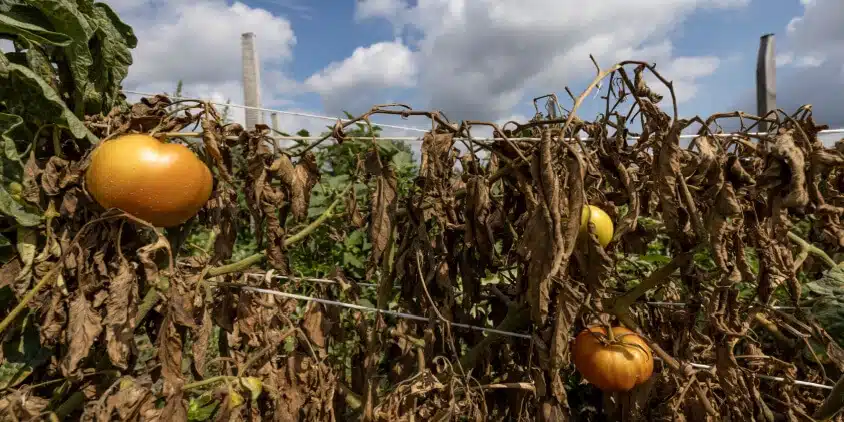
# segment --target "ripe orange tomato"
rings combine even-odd
[[[611,328],[616,342],[604,344],[597,337],[606,339],[606,329],[601,326],[594,326],[584,330],[575,338],[572,353],[575,366],[585,379],[603,391],[608,392],[623,392],[628,391],[649,379],[653,372],[653,358],[651,349],[644,340],[632,331],[624,327],[619,326]]]
[[[85,174],[87,189],[95,200],[105,208],[116,207],[158,227],[172,227],[183,223],[195,215],[209,199],[213,185],[212,175],[208,167],[188,148],[179,144],[166,144],[146,134],[130,134],[100,144],[92,154],[90,165]]]
[[[582,207],[581,226],[580,230],[582,234],[587,234],[589,229],[587,222],[591,221],[595,226],[595,233],[602,247],[606,247],[611,241],[613,236],[614,228],[612,220],[606,212],[595,206],[590,205]]]

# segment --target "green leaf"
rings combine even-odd
[[[23,168],[23,163],[22,163],[11,134],[15,130],[23,127],[23,120],[20,116],[4,113],[0,113],[0,139],[3,143],[3,149],[6,159],[19,163]]]
[[[811,314],[823,329],[827,331],[830,335],[840,346],[844,347],[844,266],[840,265],[824,273],[818,280],[804,284],[804,292],[808,296],[807,303],[811,303]]]
[[[364,238],[364,233],[360,230],[356,230],[348,235],[344,243],[348,247],[356,246],[361,245]]]
[[[3,344],[4,361],[0,368],[0,389],[14,387],[22,382],[36,369],[48,362],[53,353],[50,349],[41,346],[39,332],[33,320],[33,316],[30,312],[23,321],[21,329],[22,333],[16,338]]]
[[[23,362],[14,362],[4,361],[2,365],[0,365],[0,389],[6,389],[15,387],[26,379],[32,372],[33,367]]]
[[[358,257],[348,252],[343,252],[343,265],[346,266],[350,265],[359,268],[365,267]]]
[[[670,262],[671,258],[663,255],[653,254],[644,255],[639,257],[639,260],[650,263],[655,263],[664,264]]]
[[[137,43],[131,28],[121,22],[108,6],[100,3],[93,10],[93,22],[97,24],[97,29],[90,42],[93,64],[89,70],[92,83],[88,85],[85,94],[85,105],[86,113],[91,114],[106,112],[112,108],[118,100],[121,83],[126,77],[130,66],[133,62],[130,46]]]
[[[86,138],[92,143],[96,143],[100,140],[90,132],[84,125],[68,108],[53,88],[48,85],[42,78],[26,67],[15,64],[8,64],[9,73],[6,81],[0,81],[0,96],[3,100],[8,112],[21,116],[27,123],[40,124],[53,123],[68,129],[77,139]]]
[[[4,53],[3,55],[1,50],[0,52],[0,78],[8,78],[8,72],[9,72],[8,68],[10,64],[10,63],[9,59],[8,59]]]
[[[26,60],[28,67],[41,77],[46,83],[54,89],[58,89],[56,82],[56,73],[54,68],[48,57],[40,46],[34,45],[30,45],[25,54]]]
[[[188,421],[204,421],[210,419],[213,415],[219,404],[210,393],[206,393],[198,397],[190,400],[188,410]]]
[[[19,20],[14,17],[7,14],[0,14],[0,33],[13,34],[25,39],[34,43],[52,45],[62,47],[66,47],[72,43],[72,39],[67,35],[47,30],[39,26]]]
[[[19,225],[27,227],[37,226],[41,221],[41,216],[29,212],[24,209],[23,205],[17,202],[6,189],[4,186],[0,186],[0,214],[13,217]]]
[[[88,44],[96,29],[91,26],[84,14],[80,11],[75,1],[69,0],[29,0],[28,3],[42,12],[58,32],[65,34],[72,39],[72,43],[62,50],[67,59],[73,79],[74,92],[72,97],[78,102],[82,99],[89,83],[89,69],[93,64],[93,58],[89,49]],[[77,107],[82,105],[77,103]]]

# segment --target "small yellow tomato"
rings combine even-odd
[[[602,247],[606,247],[612,239],[614,231],[613,223],[608,214],[601,209],[593,205],[583,206],[582,212],[581,225],[581,234],[587,234],[589,229],[587,222],[590,220],[595,227],[595,233]]]

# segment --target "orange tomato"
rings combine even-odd
[[[613,327],[612,331],[616,341],[608,344],[603,344],[597,337],[606,338],[606,329],[601,326],[594,326],[584,330],[575,338],[572,353],[575,366],[585,379],[603,391],[608,392],[623,392],[628,391],[649,379],[653,372],[653,358],[651,349],[644,340],[632,331],[622,326]]]
[[[195,215],[210,198],[214,180],[209,169],[189,148],[179,144],[166,144],[146,134],[130,134],[100,144],[92,154],[90,165],[85,174],[87,188],[93,198],[104,208],[118,208],[148,222],[157,227],[172,227],[183,223]]]

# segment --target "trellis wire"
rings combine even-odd
[[[394,316],[398,318],[426,322],[441,322],[441,321],[408,313],[364,306],[345,302],[326,299],[255,287],[235,283],[211,281],[211,284],[282,297],[297,300],[320,303],[326,305],[337,306],[372,313],[376,313]],[[531,339],[532,335],[458,323],[450,322],[449,326],[503,335],[516,338]],[[833,386],[798,380],[792,380],[793,384],[810,387],[831,390]],[[753,374],[757,378],[780,382],[790,382],[782,377],[777,377],[760,374]],[[713,366],[697,363],[689,363],[693,368],[711,370]],[[336,284],[337,280],[323,279],[314,279]],[[307,279],[305,278],[287,277],[291,279]],[[248,275],[255,275],[255,272]]]
[[[387,140],[400,141],[419,142],[423,141],[423,137],[403,136],[378,136],[375,140]],[[278,140],[295,140],[306,141],[323,139],[319,136],[286,136],[279,135],[271,137]],[[470,140],[486,142],[495,142],[506,141],[502,138],[478,137],[454,137],[455,140]],[[512,137],[506,139],[510,141],[533,141],[538,142],[542,138],[532,137]],[[844,134],[844,128],[839,129],[820,130],[819,134]],[[692,139],[701,135],[696,134],[680,134],[679,139]],[[728,137],[742,135],[738,133],[713,134],[717,137]],[[372,140],[372,137],[346,137],[347,140]],[[752,132],[746,135],[759,136],[767,135],[769,132]],[[595,140],[592,138],[582,138],[581,141],[590,141]],[[636,137],[630,137],[626,140],[636,140]],[[572,142],[575,138],[563,138]]]
[[[367,312],[384,314],[394,316],[398,318],[420,321],[431,321],[431,319],[413,314],[403,312],[374,308],[350,303],[319,298],[267,289],[260,288],[233,283],[223,282],[210,282],[222,286],[239,288],[239,289],[278,296],[293,299],[305,301],[309,301]],[[500,330],[493,328],[482,327],[459,323],[450,322],[449,325],[455,327],[491,333],[499,334],[512,337],[530,339],[532,335]]]
[[[207,101],[208,103],[224,107],[228,106],[237,108],[304,117],[335,121],[349,122],[350,119],[283,110],[255,107],[238,104]],[[403,136],[378,136],[375,140],[393,140],[398,141],[421,142],[423,137]],[[270,137],[279,140],[322,140],[323,136],[294,136],[274,135]],[[412,127],[373,123],[374,126],[378,126],[402,130],[428,133],[431,130]],[[476,137],[455,137],[454,140],[470,140],[488,142],[504,141],[504,138]],[[748,134],[733,133],[713,134],[718,137],[727,137],[740,135],[761,136],[767,135],[769,132],[753,132]],[[844,134],[844,128],[821,130],[818,134]],[[507,140],[514,141],[540,141],[542,138],[530,137],[514,137]],[[126,93],[151,97],[159,94],[147,93],[129,90],[122,90]],[[698,137],[698,134],[680,134],[679,139],[692,139]],[[344,139],[372,140],[372,137],[348,137]],[[185,100],[192,98],[167,95],[170,99]],[[592,138],[583,138],[582,141],[595,140]],[[630,137],[626,139],[635,141],[636,137]],[[563,138],[567,140],[575,140],[572,138]]]
[[[281,275],[271,274],[269,277],[273,279],[286,280],[297,282],[312,282],[328,284],[341,284],[340,280],[325,278],[311,277],[301,276],[301,277]],[[641,302],[650,306],[682,307],[686,307],[686,303],[682,302],[651,301]],[[770,306],[769,308],[777,310],[793,310],[797,308],[790,306]],[[244,273],[245,275],[257,278],[265,278],[268,273],[256,273]],[[359,286],[373,288],[377,287],[377,284],[373,283],[367,283],[355,282],[355,284]]]
[[[205,102],[223,107],[232,107],[288,115],[335,121],[339,120],[345,122],[350,121],[350,119],[318,115],[314,114],[281,110],[270,109],[236,104],[215,102],[206,100]],[[429,130],[425,129],[384,124],[379,124],[373,123],[373,125],[409,131],[428,132]],[[127,90],[123,90],[124,93],[128,93],[138,95],[150,97],[162,94],[156,94]],[[182,100],[190,100],[191,98],[167,95],[169,99]],[[314,139],[320,139],[319,137]]]

